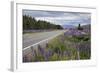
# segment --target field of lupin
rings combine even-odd
[[[45,46],[38,44],[37,46],[39,47],[36,49],[34,49],[31,47],[33,49],[31,53],[31,55],[27,55],[23,57],[23,62],[34,62],[49,61],[60,61],[75,60],[86,60],[91,58],[91,43],[90,30],[88,29],[89,30],[85,29],[81,29],[83,30],[74,28],[72,29],[65,30],[67,31],[49,41],[45,44]]]

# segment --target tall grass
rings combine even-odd
[[[38,45],[38,49],[37,49],[32,52],[32,55],[31,60],[28,60],[28,59],[23,62],[32,62],[47,61],[54,61],[69,60],[75,60],[86,59],[90,59],[91,56],[90,37],[89,35],[77,35],[79,36],[75,35],[69,35],[64,33],[64,34],[61,35],[56,37],[57,38],[55,38],[51,40],[47,43],[46,42],[46,47],[42,47],[42,45]]]

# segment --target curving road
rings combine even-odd
[[[46,39],[56,36],[57,36],[65,32],[65,30],[54,30],[56,31],[43,32],[32,33],[28,33],[23,35],[23,48],[25,48],[29,46],[39,42]]]

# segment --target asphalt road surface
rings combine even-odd
[[[53,31],[43,32],[31,33],[27,33],[23,35],[23,48],[25,48],[29,46],[39,42],[43,40],[47,39],[56,35],[60,35],[62,33],[66,31],[64,30],[57,30]]]

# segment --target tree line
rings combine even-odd
[[[25,15],[23,15],[23,30],[40,30],[44,29],[42,30],[47,29],[63,29],[61,25],[57,25],[50,22],[45,21],[41,20],[37,20],[33,17]]]

